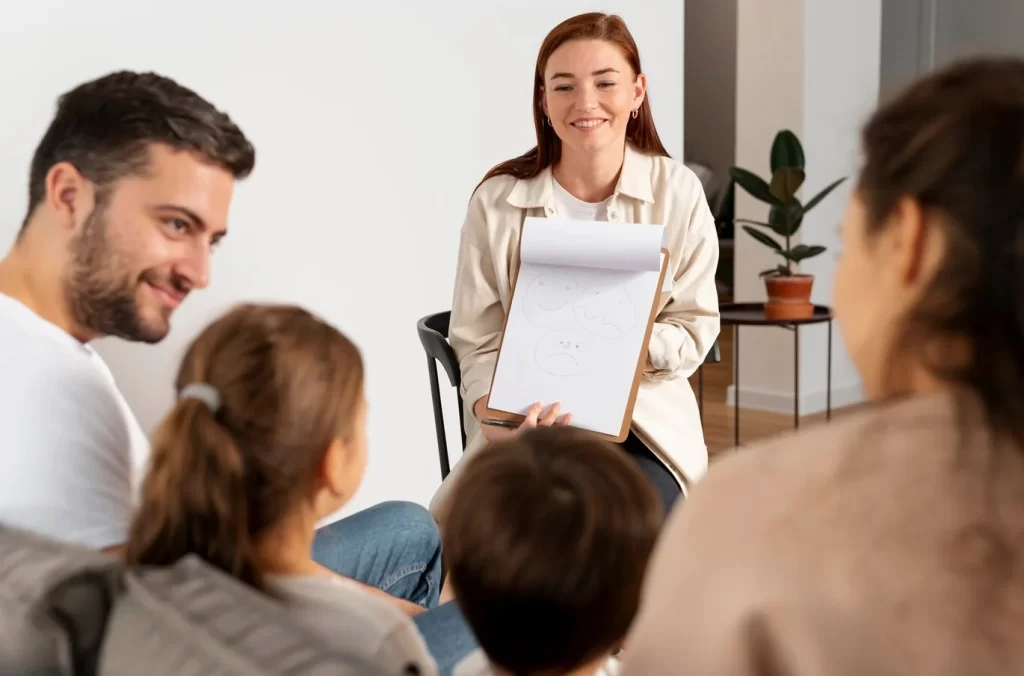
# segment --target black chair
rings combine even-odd
[[[450,320],[450,310],[429,315],[420,319],[417,323],[417,333],[427,356],[435,427],[442,480],[446,478],[451,471],[436,362],[440,362],[457,394],[461,442],[463,451],[467,442],[464,423],[463,401],[460,390],[461,374],[457,358],[447,339]],[[702,364],[718,363],[721,361],[721,351],[717,337]],[[701,421],[703,421],[703,365],[698,370],[698,402]]]
[[[466,436],[464,422],[463,402],[460,389],[461,375],[457,358],[447,339],[451,312],[447,311],[429,315],[420,319],[417,323],[417,330],[420,341],[427,355],[435,427],[442,481],[450,474],[450,464],[436,362],[440,362],[448,377],[449,382],[456,390],[458,404],[460,433],[463,451],[466,445]]]

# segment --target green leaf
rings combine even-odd
[[[826,247],[818,245],[809,245],[801,244],[791,248],[789,252],[782,252],[783,257],[797,264],[802,261],[821,254],[826,251]]]
[[[768,247],[778,251],[782,251],[782,246],[772,238],[766,234],[759,231],[747,225],[742,225],[743,229],[753,238]]]
[[[805,178],[805,174],[802,169],[784,168],[773,173],[770,188],[770,193],[783,204],[788,203],[795,195]]]
[[[763,202],[774,205],[782,205],[771,193],[769,185],[761,178],[749,171],[738,167],[734,167],[730,169],[730,175],[733,180],[753,197]]]
[[[769,227],[777,234],[784,237],[793,235],[799,228],[802,222],[802,210],[801,203],[795,198],[784,207],[772,207],[769,213]],[[787,214],[789,218],[787,221]]]
[[[835,181],[812,198],[803,209],[803,213],[805,214],[815,206],[839,185],[846,180],[846,176]]]
[[[735,223],[741,224],[746,224],[768,228],[772,228],[775,227],[768,223],[763,222],[744,219],[736,219]],[[772,208],[775,209],[775,207]]]
[[[783,265],[778,265],[776,267],[761,271],[758,276],[763,277],[769,275],[776,275],[785,276],[789,274],[789,270]]]
[[[779,169],[790,168],[803,170],[805,166],[805,159],[802,147],[796,135],[791,130],[782,130],[775,137],[771,150],[771,169],[774,175]]]

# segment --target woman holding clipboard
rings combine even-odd
[[[533,98],[537,146],[524,155],[499,164],[488,172],[473,194],[462,230],[449,337],[460,363],[467,430],[467,453],[474,453],[487,443],[516,433],[516,429],[487,420],[487,399],[519,258],[518,243],[524,219],[530,216],[582,220],[665,225],[670,260],[633,414],[630,434],[622,445],[656,486],[668,511],[687,485],[700,477],[707,467],[707,452],[695,397],[687,379],[699,367],[720,329],[715,273],[719,259],[715,223],[698,178],[680,163],[670,159],[655,129],[637,46],[620,17],[589,12],[559,24],[544,40],[537,60]],[[524,426],[571,424],[571,411],[561,411],[556,402],[534,406]],[[431,509],[443,523],[445,494],[459,475],[458,464],[433,499]]]

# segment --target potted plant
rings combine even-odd
[[[759,274],[765,281],[768,300],[765,307],[766,316],[770,319],[798,319],[810,317],[814,312],[810,299],[814,276],[794,272],[794,267],[803,261],[827,251],[825,246],[803,244],[791,245],[792,238],[798,231],[805,215],[847,178],[837,179],[803,205],[795,196],[805,179],[805,159],[802,147],[796,135],[791,130],[782,130],[776,136],[771,147],[770,164],[772,173],[770,183],[749,171],[738,167],[731,168],[730,175],[734,182],[755,198],[770,205],[767,222],[735,219],[749,235],[778,254],[784,262]],[[761,229],[767,229],[784,240],[779,241]]]

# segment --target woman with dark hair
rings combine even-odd
[[[873,406],[842,421],[747,448],[718,462],[667,525],[651,568],[640,618],[627,653],[625,674],[828,674],[832,676],[871,674],[1020,674],[1024,659],[1024,350],[1024,59],[986,59],[958,63],[924,78],[872,115],[863,132],[864,163],[842,226],[843,250],[835,278],[834,301],[843,336]]]
[[[519,258],[519,235],[526,217],[556,217],[564,219],[665,225],[670,258],[666,288],[662,291],[629,437],[622,445],[657,488],[666,509],[707,467],[707,454],[697,403],[687,379],[699,366],[719,334],[719,316],[715,277],[719,248],[714,221],[699,180],[686,166],[669,158],[655,127],[638,49],[626,25],[619,16],[591,13],[570,18],[554,28],[541,45],[535,68],[533,108],[537,145],[525,154],[491,168],[474,192],[462,230],[449,337],[460,362],[467,428],[467,454],[516,432],[481,424]],[[540,416],[539,425],[568,424],[571,411],[560,411],[555,403]],[[443,521],[445,497],[451,482],[460,475],[458,465],[433,500],[432,511]]]

